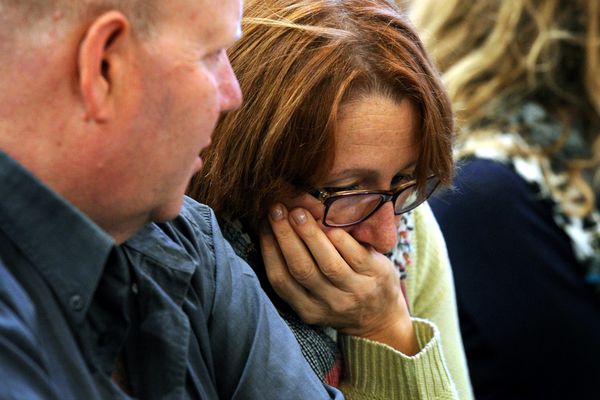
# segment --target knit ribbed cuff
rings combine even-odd
[[[341,335],[339,339],[342,349],[345,373],[341,388],[347,398],[394,399],[458,399],[456,389],[448,371],[441,349],[440,335],[435,325],[425,320],[414,318],[412,320],[420,350],[415,356],[408,356],[384,344],[357,337]]]

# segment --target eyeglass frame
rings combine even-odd
[[[408,208],[396,214],[395,202],[401,193],[417,185],[417,180],[412,180],[407,182],[396,189],[390,191],[361,189],[329,192],[320,190],[315,188],[309,188],[305,189],[307,193],[319,200],[325,207],[322,221],[325,226],[341,228],[353,226],[362,223],[372,216],[387,202],[391,201],[394,206],[394,215],[401,215],[414,209],[426,201],[435,191],[439,187],[441,180],[435,175],[431,175],[426,178],[427,182],[432,179],[438,179],[436,183],[426,195]],[[345,224],[336,224],[332,225],[327,222],[327,217],[332,203],[341,198],[356,195],[368,195],[370,194],[380,195],[384,198],[373,210],[356,222]]]

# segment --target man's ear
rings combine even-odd
[[[119,58],[126,57],[122,47],[124,39],[129,35],[129,22],[123,14],[117,11],[109,11],[97,18],[88,29],[80,45],[78,56],[79,80],[79,86],[84,104],[86,119],[98,122],[104,122],[110,115],[114,106],[113,100],[110,95],[113,91],[113,79],[119,75],[114,69],[126,65]]]

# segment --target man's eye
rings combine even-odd
[[[204,59],[210,62],[217,62],[220,58],[224,50],[223,49],[219,49],[206,55]]]

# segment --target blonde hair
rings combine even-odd
[[[583,179],[584,170],[600,166],[600,5],[597,1],[579,0],[480,0],[473,2],[450,0],[444,2],[416,0],[410,4],[411,16],[441,70],[460,125],[458,140],[459,146],[473,135],[484,136],[498,131],[496,111],[534,100],[563,123],[563,134],[556,144],[543,148],[534,142],[528,149],[512,149],[540,159],[550,159],[566,142],[573,119],[584,121],[583,134],[593,152],[589,159],[570,159],[566,164],[569,184],[549,188],[561,200],[563,210],[572,215],[583,216],[592,212],[595,206],[595,196],[591,185]],[[460,156],[468,156],[472,151],[463,147]],[[578,193],[573,196],[573,187]]]
[[[204,167],[192,181],[189,194],[214,208],[218,215],[222,213],[254,223],[263,218],[266,208],[272,201],[289,196],[296,183],[313,184],[327,172],[334,158],[334,135],[340,106],[352,98],[375,93],[387,96],[394,100],[409,99],[420,113],[419,141],[420,151],[415,175],[420,185],[424,185],[426,175],[436,173],[445,184],[450,182],[453,166],[451,154],[453,119],[447,95],[413,28],[392,3],[384,0],[251,0],[246,3],[243,37],[229,52],[233,68],[239,79],[246,100],[240,109],[223,117],[215,130],[211,147],[203,152]]]

